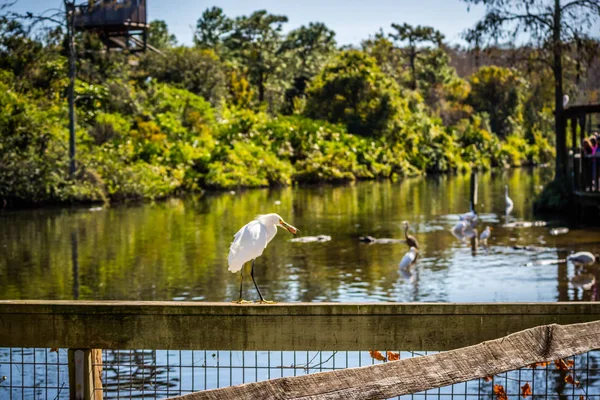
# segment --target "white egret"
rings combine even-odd
[[[399,266],[401,270],[405,270],[407,269],[414,264],[418,255],[418,249],[414,247],[410,247],[409,251],[404,255],[400,262]]]
[[[254,279],[254,267],[255,259],[261,256],[268,243],[276,236],[278,226],[282,227],[287,230],[295,236],[299,230],[288,224],[277,214],[271,213],[272,214],[261,215],[241,228],[235,235],[230,247],[228,258],[228,270],[234,273],[241,271],[240,292],[240,297],[237,303],[243,303],[248,302],[242,299],[243,272],[243,267],[246,262],[252,261],[252,265],[251,276],[255,287],[260,297],[260,303],[274,303],[265,300],[260,291]]]
[[[512,200],[510,198],[508,194],[508,185],[505,185],[505,193],[506,211],[506,215],[508,215],[512,210],[514,206],[514,204]]]
[[[591,264],[595,262],[595,256],[591,252],[587,252],[583,251],[584,252],[578,252],[568,256],[567,259],[568,260],[574,263],[574,264],[585,265]]]
[[[491,232],[492,228],[488,226],[487,226],[480,236],[480,241],[485,244],[487,245],[487,242],[491,235]]]
[[[567,108],[566,107],[569,101],[569,96],[565,94],[563,97],[563,108]]]
[[[466,221],[460,221],[450,230],[455,234],[463,236],[466,228],[467,228],[468,224]]]
[[[410,226],[408,221],[402,221],[405,226],[405,236],[406,242],[409,247],[409,248],[414,247],[417,249],[419,248],[419,244],[417,240],[414,236],[410,235],[408,235],[408,231]]]
[[[476,222],[478,218],[477,213],[473,210],[470,211],[459,216],[459,220],[464,221],[469,221],[472,225]]]

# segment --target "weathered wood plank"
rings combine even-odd
[[[236,399],[240,400],[273,399],[287,400],[298,399],[307,400],[346,399],[361,400],[390,398],[454,384],[517,369],[536,362],[555,360],[586,352],[600,347],[600,321],[567,326],[553,325],[541,326],[516,333],[502,338],[472,346],[433,355],[400,360],[383,364],[314,374],[297,377],[284,378],[195,393],[173,398],[177,400],[215,400]]]
[[[0,301],[0,347],[44,347],[133,349],[290,350],[366,350],[374,348],[400,350],[447,350],[470,345],[496,338],[531,327],[555,323],[568,324],[600,320],[600,302],[548,303],[285,303],[273,305],[239,305],[228,303],[171,302]]]

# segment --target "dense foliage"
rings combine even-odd
[[[0,198],[10,203],[72,202],[159,198],[205,188],[224,189],[363,179],[397,178],[409,175],[547,163],[552,160],[552,82],[542,72],[499,66],[484,66],[461,78],[452,65],[451,53],[442,43],[443,36],[431,28],[395,24],[394,43],[380,33],[362,43],[362,49],[337,49],[334,32],[317,22],[282,34],[287,18],[262,11],[232,19],[215,6],[199,17],[194,47],[179,46],[162,21],[152,22],[149,36],[152,46],[161,50],[140,55],[104,52],[99,38],[80,33],[77,40],[76,118],[77,122],[77,173],[69,178],[66,87],[67,77],[67,56],[60,28],[35,37],[14,20],[0,20]]]

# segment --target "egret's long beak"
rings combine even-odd
[[[294,227],[282,220],[281,219],[280,224],[281,226],[287,230],[292,234],[297,237],[297,233],[300,231],[298,229]]]

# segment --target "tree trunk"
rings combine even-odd
[[[264,75],[263,71],[259,72],[258,82],[259,96],[259,101],[261,104],[264,100],[265,94],[265,92]]]
[[[411,85],[413,90],[416,90],[417,88],[416,68],[415,64],[416,58],[416,49],[413,47],[411,47],[410,54],[410,65],[412,77],[412,80]]]
[[[563,113],[563,81],[561,30],[561,19],[560,0],[555,0],[553,35],[553,69],[555,84],[555,119],[556,141],[556,179],[566,177],[567,156],[566,139],[566,130]]]
[[[76,57],[74,31],[74,3],[71,3],[65,0],[67,28],[67,34],[69,61],[69,69],[68,73],[69,77],[68,96],[69,120],[69,174],[71,178],[75,175],[76,168],[75,158],[76,154],[75,131],[75,105],[74,92],[76,69]]]

